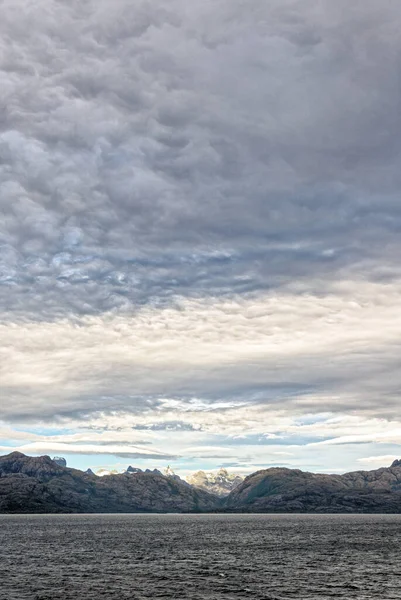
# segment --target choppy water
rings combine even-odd
[[[261,599],[359,599],[399,600],[401,596],[401,516],[372,516],[222,515],[59,515],[55,516],[0,516],[0,600],[90,600],[94,599],[137,600],[152,598],[200,600]]]

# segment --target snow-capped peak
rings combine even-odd
[[[164,476],[169,477],[174,477],[175,475],[175,473],[172,468],[171,468],[169,464],[164,470],[163,472]]]

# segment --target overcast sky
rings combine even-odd
[[[401,4],[395,0],[0,0],[0,454],[16,448],[28,454],[61,455],[78,468],[172,467],[180,473],[223,466],[245,473],[275,464],[331,472],[382,466],[401,456],[401,35]]]

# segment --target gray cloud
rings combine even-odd
[[[162,422],[150,424],[136,425],[132,430],[145,431],[152,431],[183,432],[190,432],[199,431],[200,427],[196,428],[191,423],[187,423],[182,421],[166,421]]]
[[[41,319],[135,309],[138,305],[174,303],[175,296],[232,295],[276,288],[295,279],[310,285],[310,277],[324,280],[350,275],[374,280],[398,277],[399,230],[401,223],[398,195],[400,180],[399,71],[401,10],[390,0],[382,2],[379,10],[374,0],[353,3],[309,0],[262,2],[191,2],[191,8],[181,0],[131,3],[127,0],[65,3],[41,0],[34,5],[21,1],[18,12],[10,2],[3,5],[0,32],[3,40],[1,77],[0,172],[2,223],[0,227],[0,305],[4,317]]]
[[[117,456],[121,458],[147,459],[168,460],[175,460],[179,458],[177,455],[169,454],[158,454],[156,457],[154,454],[150,454],[130,452],[113,452],[113,456]],[[91,454],[102,454],[102,452],[94,452]],[[86,455],[86,449],[85,452]]]

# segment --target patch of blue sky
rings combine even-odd
[[[12,449],[16,444],[14,443],[9,439],[0,438],[0,446],[9,447]]]
[[[330,437],[307,436],[297,435],[299,434],[292,435],[285,433],[276,432],[273,434],[267,434],[263,435],[257,434],[231,437],[222,437],[216,442],[219,444],[229,446],[307,446],[308,444],[325,441],[331,439]]]
[[[301,417],[295,420],[295,425],[299,426],[303,426],[312,425],[329,421],[333,417],[333,413],[322,413],[324,414],[306,415]]]
[[[13,429],[17,432],[25,433],[43,436],[70,435],[76,433],[76,431],[71,429],[66,428],[46,427],[41,426],[29,427],[22,427],[14,426]]]
[[[86,471],[89,467],[94,471],[102,468],[106,468],[110,470],[114,469],[123,471],[124,467],[118,468],[114,464],[125,464],[125,460],[123,461],[117,457],[109,454],[80,454],[63,452],[62,456],[66,459],[68,467]]]
[[[300,382],[284,383],[269,382],[261,385],[249,387],[245,386],[230,387],[228,386],[224,388],[225,397],[229,397],[236,403],[241,402],[248,404],[261,404],[280,402],[284,399],[300,397],[311,394],[317,389],[317,385],[305,384]],[[214,402],[220,400],[220,392],[214,394],[210,394],[207,398],[205,396],[205,401]]]

